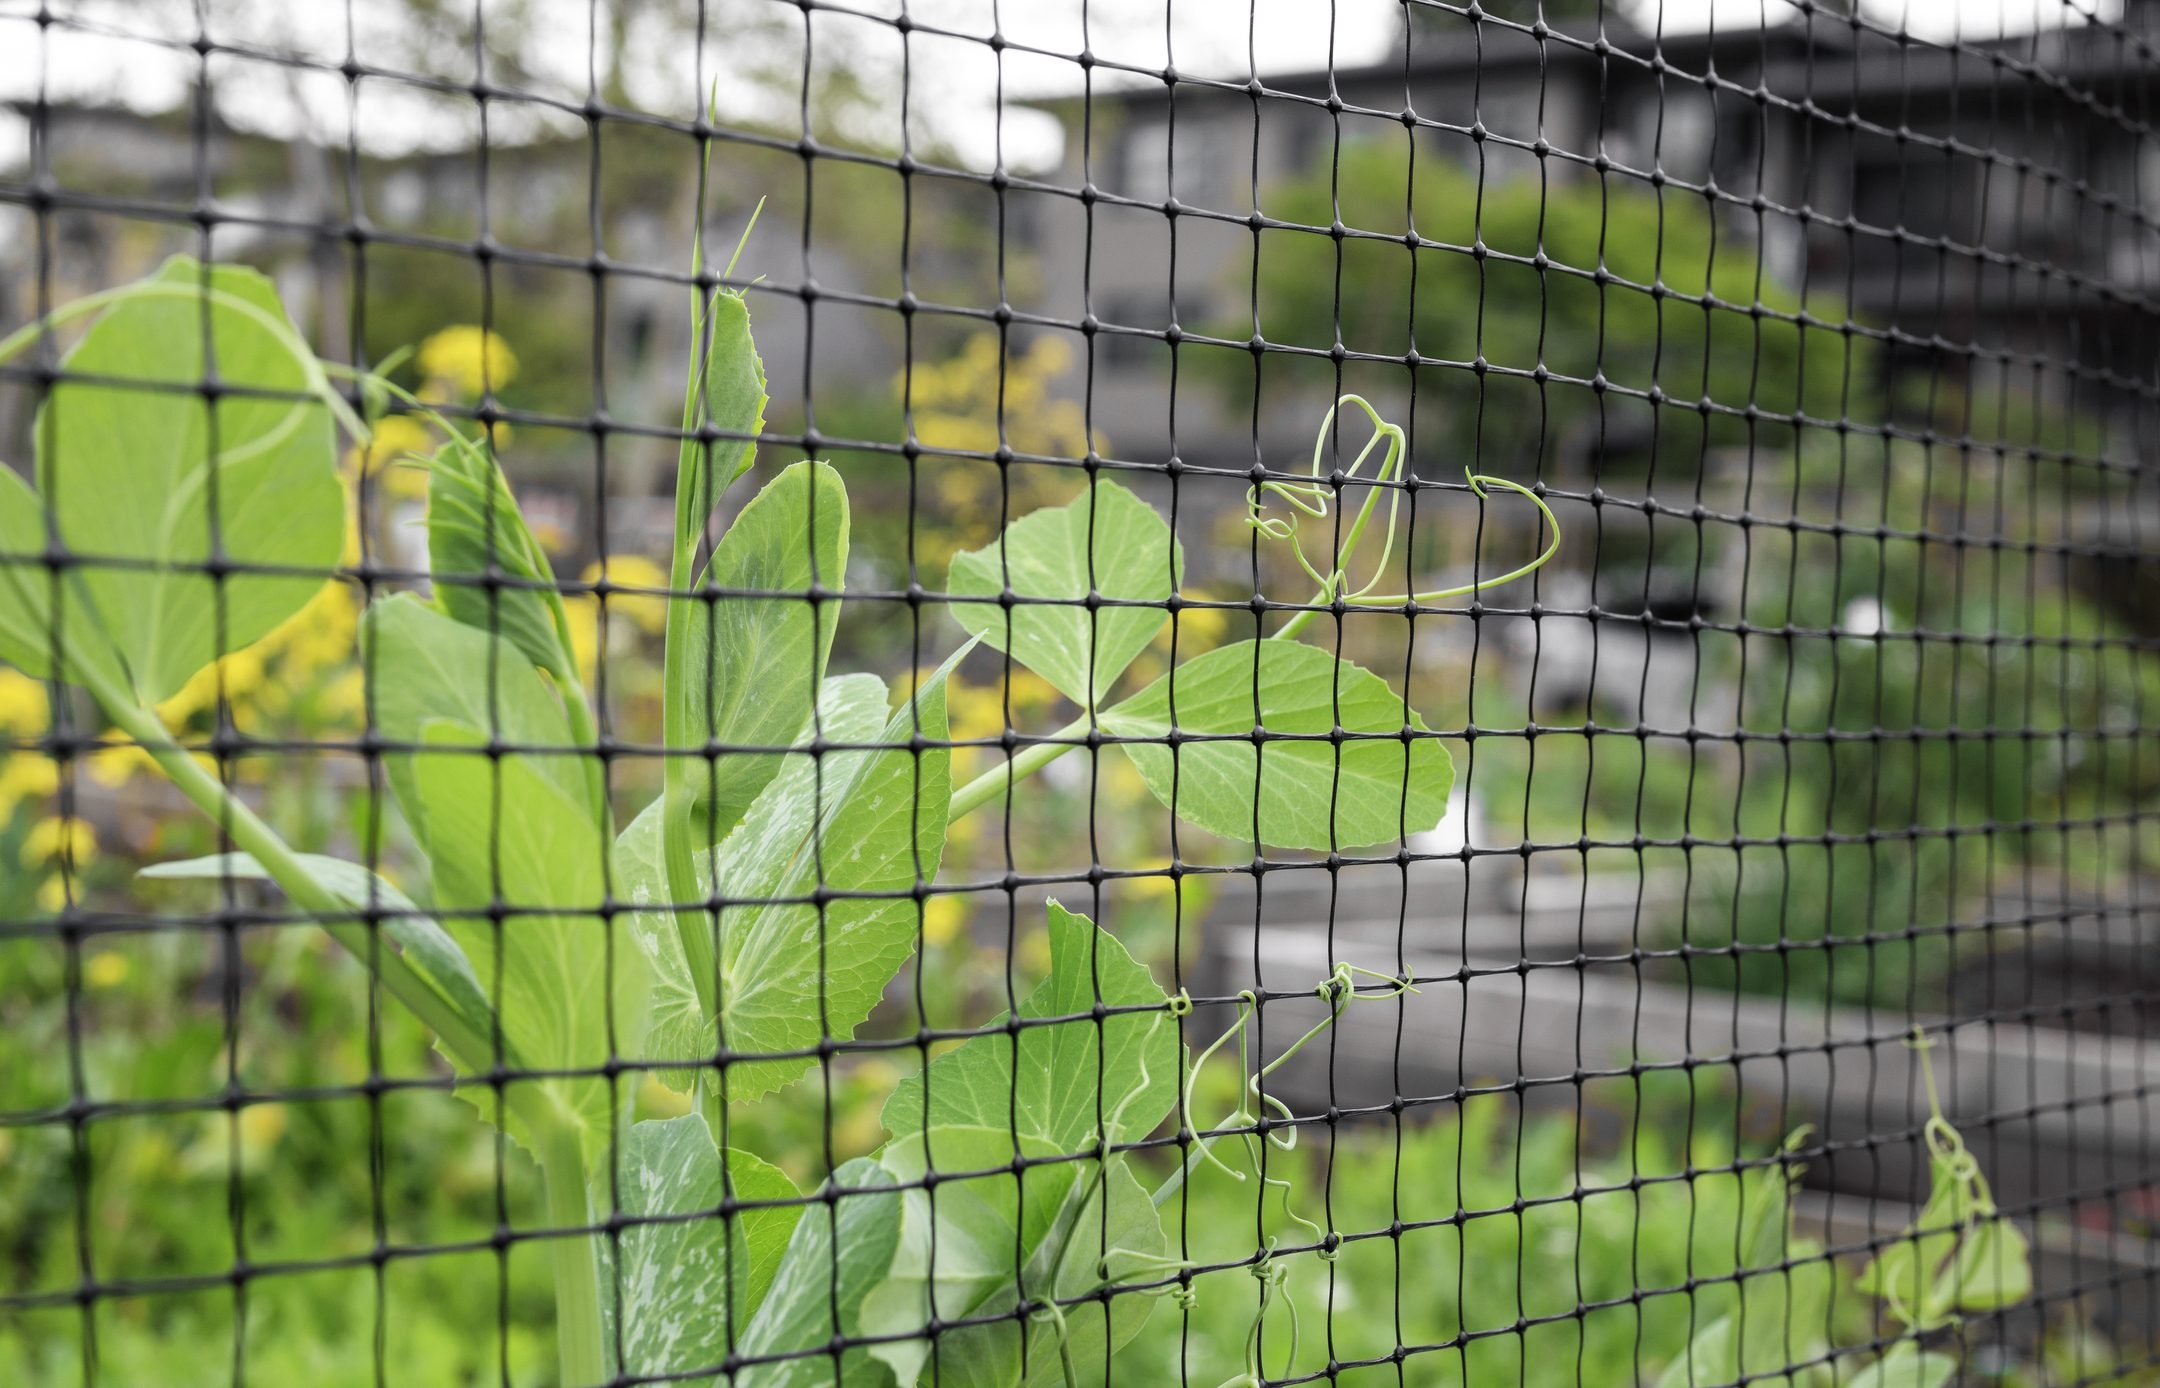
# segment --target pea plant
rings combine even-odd
[[[153,868],[162,877],[267,878],[341,940],[433,1033],[473,1101],[539,1162],[551,1226],[580,1231],[617,1208],[630,1221],[619,1240],[552,1240],[564,1381],[733,1367],[738,1382],[1073,1383],[1136,1329],[1148,1291],[1176,1285],[1156,1207],[1125,1155],[1176,1109],[1192,1157],[1220,1163],[1179,1102],[1192,1076],[1178,1037],[1184,1010],[1112,936],[1052,905],[1049,979],[1016,1011],[898,1085],[883,1113],[891,1141],[806,1201],[774,1164],[728,1144],[727,1105],[789,1086],[868,1017],[914,948],[949,824],[1076,747],[1108,741],[1185,822],[1227,837],[1304,850],[1376,842],[1438,822],[1452,777],[1447,753],[1381,678],[1294,639],[1247,641],[1196,654],[1161,679],[1118,697],[1120,678],[1175,610],[1184,556],[1163,517],[1116,481],[1097,478],[1077,501],[1019,517],[995,544],[952,561],[949,609],[972,639],[898,700],[877,675],[828,673],[850,543],[848,498],[837,471],[812,461],[784,468],[707,544],[718,498],[750,468],[767,396],[743,298],[723,293],[697,305],[667,600],[664,790],[619,832],[558,586],[488,447],[377,376],[358,379],[353,409],[256,273],[178,259],[139,284],[78,301],[0,347],[16,353],[71,320],[91,318],[38,416],[35,491],[9,471],[0,485],[0,537],[9,553],[0,653],[30,673],[81,687],[229,837],[236,853]],[[429,867],[425,907],[360,864],[296,853],[157,721],[157,702],[301,608],[339,562],[347,524],[334,444],[395,407],[427,416],[446,440],[427,465],[432,601],[406,592],[371,603],[361,623],[371,725],[391,790]],[[1031,667],[1084,712],[968,785],[952,787],[942,685],[978,642]],[[695,1096],[695,1113],[636,1123],[617,1083],[625,1056]],[[1318,571],[1318,603],[1383,600]],[[1401,461],[1402,434],[1375,416],[1388,481]],[[1357,994],[1345,972],[1322,987],[1338,1009]],[[1352,546],[1384,489],[1373,487],[1353,526]],[[830,1359],[835,1336],[864,1342]]]
[[[1999,1212],[1978,1162],[1942,1110],[1924,1034],[1916,1030],[1909,1043],[1918,1052],[1929,1112],[1921,1131],[1929,1160],[1929,1197],[1912,1222],[1879,1250],[1852,1281],[1852,1291],[1874,1302],[1884,1332],[1866,1350],[1839,1346],[1832,1334],[1838,1271],[1818,1244],[1793,1232],[1788,1186],[1799,1172],[1788,1165],[1777,1182],[1755,1187],[1738,1225],[1741,1267],[1735,1308],[1703,1325],[1659,1380],[1656,1388],[1682,1388],[1764,1380],[1808,1388],[1944,1388],[1957,1374],[1960,1361],[1927,1338],[1954,1328],[1965,1315],[1998,1312],[2024,1301],[2033,1290],[2029,1249],[2023,1233]],[[1789,1151],[1807,1136],[1804,1128],[1787,1143]]]
[[[1246,1057],[1247,995],[1229,1029],[1194,1056],[1182,1041],[1193,1006],[1084,915],[1047,907],[1048,976],[1015,1007],[896,1083],[882,1110],[887,1142],[806,1194],[768,1157],[732,1143],[729,1106],[790,1087],[857,1032],[916,949],[950,825],[1076,748],[1114,748],[1181,822],[1234,841],[1311,852],[1385,842],[1439,823],[1453,778],[1448,752],[1383,678],[1295,638],[1315,613],[1436,601],[1469,591],[1378,593],[1395,538],[1404,435],[1360,399],[1374,432],[1345,474],[1323,474],[1324,423],[1310,480],[1268,479],[1252,491],[1252,525],[1290,547],[1317,591],[1270,636],[1197,651],[1137,690],[1126,672],[1182,604],[1183,551],[1163,516],[1116,480],[1095,475],[1077,500],[1019,516],[992,545],[953,558],[943,604],[969,638],[938,668],[899,682],[827,669],[848,573],[849,501],[839,473],[820,461],[784,467],[711,536],[723,494],[752,467],[767,396],[744,298],[728,291],[697,298],[675,494],[666,602],[662,790],[619,825],[594,699],[584,690],[559,585],[487,442],[386,380],[317,360],[258,273],[176,258],[145,281],[81,299],[0,341],[1,360],[79,330],[35,422],[35,487],[0,467],[0,656],[34,676],[80,689],[224,833],[232,852],[150,868],[152,877],[267,881],[331,934],[431,1031],[465,1098],[534,1159],[541,1174],[564,1385],[657,1377],[763,1388],[805,1384],[1074,1385],[1097,1378],[1160,1297],[1191,1294],[1158,1212],[1199,1165],[1258,1179],[1322,1252],[1337,1236],[1294,1212],[1290,1183],[1266,1176],[1261,1143],[1295,1140],[1263,1078],[1289,1055]],[[405,591],[371,601],[359,626],[371,749],[428,871],[411,895],[360,863],[297,852],[155,715],[157,703],[301,609],[340,565],[348,526],[337,436],[365,444],[380,419],[417,417],[442,435],[426,467],[432,598]],[[950,672],[979,644],[1029,667],[1082,711],[1065,728],[1008,738],[1002,766],[955,787],[943,692]],[[1235,1037],[1238,1103],[1215,1124],[1195,1121],[1195,1077]],[[1343,966],[1316,987],[1330,1022],[1356,1001],[1399,996],[1410,984]],[[629,1081],[650,1074],[690,1098],[683,1117],[639,1120]],[[1298,532],[1352,490],[1365,492],[1316,563]],[[1151,1188],[1134,1153],[1154,1140],[1182,1158]],[[1264,1293],[1237,1385],[1262,1381]],[[1917,1333],[1949,1313],[1928,1292],[1900,1297]],[[1377,522],[1382,558],[1360,582],[1350,556]]]

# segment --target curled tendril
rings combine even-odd
[[[1942,1107],[1930,1055],[1936,1043],[1917,1026],[1905,1044],[1918,1054],[1930,1115],[1923,1127],[1923,1137],[1940,1179],[1961,1183],[1968,1219],[1990,1217],[1997,1211],[1977,1157],[1971,1153],[1957,1129],[1947,1120]]]
[[[1077,1366],[1074,1358],[1067,1319],[1061,1307],[1053,1297],[1043,1301],[1033,1314],[1050,1322],[1057,1345],[1062,1373],[1066,1388],[1081,1388]]]
[[[1193,1144],[1186,1160],[1152,1197],[1159,1208],[1200,1162],[1208,1163],[1241,1184],[1247,1174],[1222,1161],[1211,1149],[1222,1137],[1237,1137],[1266,1194],[1279,1194],[1283,1216],[1305,1232],[1322,1262],[1340,1257],[1341,1236],[1298,1213],[1292,1204],[1293,1182],[1262,1171],[1263,1142],[1285,1153],[1296,1150],[1298,1131],[1293,1110],[1263,1089],[1265,1079],[1333,1025],[1354,1001],[1386,1001],[1419,991],[1410,979],[1342,962],[1311,991],[1328,1006],[1328,1014],[1270,1062],[1254,1068],[1247,1047],[1247,1024],[1259,1010],[1259,995],[1251,989],[1238,994],[1236,1019],[1187,1064],[1181,1088],[1181,1140]],[[1241,1082],[1237,1107],[1202,1141],[1191,1124],[1197,1079],[1210,1060],[1235,1039]],[[1250,1268],[1262,1290],[1248,1342],[1246,1372],[1225,1382],[1220,1388],[1253,1388],[1266,1380],[1260,1360],[1261,1340],[1269,1308],[1288,1280],[1289,1268],[1275,1260],[1280,1237],[1270,1235]],[[1124,1277],[1192,1272],[1198,1265],[1193,1260],[1121,1247],[1105,1250],[1098,1264],[1098,1275],[1105,1284],[1118,1280],[1110,1260],[1125,1259]],[[1187,1281],[1170,1286],[1145,1289],[1146,1294],[1165,1295],[1189,1311],[1197,1302],[1197,1290]],[[1294,1298],[1283,1295],[1290,1316],[1291,1362],[1295,1361],[1299,1335],[1298,1312]],[[1285,1122],[1282,1133],[1260,1131],[1255,1108]],[[1187,1016],[1193,1008],[1189,995],[1182,992],[1171,1000],[1172,1015]],[[1360,992],[1359,976],[1374,980],[1380,985]],[[1063,1320],[1057,1317],[1057,1330],[1062,1338]]]
[[[1553,557],[1560,545],[1561,527],[1549,506],[1536,489],[1503,477],[1464,471],[1468,487],[1481,501],[1489,498],[1488,487],[1498,486],[1522,496],[1536,506],[1552,537],[1537,558],[1505,574],[1450,588],[1396,593],[1375,593],[1392,559],[1403,488],[1398,487],[1406,445],[1404,430],[1386,420],[1364,397],[1346,393],[1326,412],[1315,441],[1309,480],[1266,479],[1249,487],[1247,525],[1269,539],[1288,542],[1298,566],[1319,586],[1311,607],[1338,601],[1363,606],[1397,606],[1442,602],[1513,581],[1533,573]],[[1302,545],[1299,516],[1326,520],[1332,499],[1360,473],[1384,440],[1387,447],[1367,485],[1368,493],[1341,539],[1333,562],[1325,572],[1314,564]],[[1346,403],[1362,409],[1375,430],[1347,468],[1323,477],[1322,456],[1340,410]],[[1388,497],[1382,550],[1364,584],[1353,586],[1349,576],[1350,564],[1384,492]],[[1289,514],[1274,517],[1264,513],[1268,498],[1278,498],[1290,506]]]

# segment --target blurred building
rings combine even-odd
[[[1092,386],[1097,413],[1118,422],[1120,442],[1146,456],[1171,447],[1167,332],[1206,333],[1250,317],[1252,258],[1300,232],[1271,225],[1268,189],[1327,165],[1351,141],[1415,141],[1415,157],[1476,169],[1485,185],[1544,178],[1549,188],[1600,179],[1715,208],[1721,254],[1816,302],[1842,301],[1856,322],[1881,333],[1893,371],[1920,365],[2007,379],[2093,414],[2143,408],[2150,394],[2152,285],[2160,281],[2160,147],[2150,138],[2151,70],[2130,30],[2093,24],[1949,46],[1907,43],[1822,9],[1810,21],[1659,37],[1615,20],[1559,24],[1549,36],[1433,10],[1405,46],[1367,68],[1338,67],[1241,81],[1097,82],[1086,98],[1045,104],[1066,124],[1064,164],[1043,181],[1094,195],[1035,221],[1052,312],[1099,319]],[[1178,392],[1175,447],[1186,460],[1251,460],[1254,420],[1195,389]],[[1310,401],[1268,400],[1259,409],[1259,443],[1269,451],[1310,447]],[[1393,349],[1347,340],[1350,352]]]

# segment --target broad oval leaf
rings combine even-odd
[[[691,1383],[711,1383],[712,1378],[681,1378],[700,1369],[717,1368],[729,1354],[732,1326],[738,1334],[763,1301],[803,1210],[796,1187],[784,1173],[749,1152],[729,1149],[724,1180],[720,1154],[703,1118],[694,1115],[633,1124],[622,1148],[620,1186],[623,1213],[636,1221],[620,1235],[624,1373]],[[780,1202],[721,1214],[723,1202]]]
[[[1035,510],[1009,524],[1000,539],[983,549],[954,555],[948,585],[955,596],[1001,599],[1008,590],[1020,601],[1008,607],[1000,601],[954,603],[950,611],[965,629],[1028,666],[1080,706],[1096,707],[1168,618],[1166,606],[1087,606],[1089,596],[1148,604],[1166,604],[1183,578],[1183,549],[1160,514],[1119,483],[1102,478],[1068,504]]]
[[[778,748],[793,744],[813,692],[821,687],[839,613],[849,542],[849,503],[840,475],[827,464],[803,462],[787,468],[746,505],[717,545],[706,570],[706,581],[728,595],[707,601],[679,595],[669,600],[688,604],[688,734],[698,742],[726,748]],[[693,766],[694,791],[716,835],[726,835],[782,765],[779,753],[720,751],[710,765]],[[812,601],[813,584],[827,595]]]
[[[592,1070],[640,1050],[645,1029],[650,977],[647,955],[601,911],[609,892],[603,836],[579,799],[543,774],[533,757],[488,753],[480,734],[453,723],[435,720],[421,730],[427,750],[413,760],[417,835],[433,866],[435,903],[495,1003],[504,1043],[521,1067],[549,1071]],[[605,1152],[616,1119],[628,1104],[601,1075],[540,1079],[577,1123],[588,1164]],[[491,1117],[495,1105],[484,1093],[474,1098]]]
[[[712,296],[705,307],[706,358],[693,364],[693,396],[685,403],[685,432],[701,423],[717,433],[708,442],[686,437],[679,452],[675,541],[679,552],[694,547],[720,494],[755,462],[757,435],[762,431],[766,402],[766,377],[752,337],[747,304],[741,293],[723,292]]]
[[[672,902],[664,858],[664,803],[656,798],[619,837],[616,846],[618,894],[643,910],[632,915],[633,924],[656,969],[648,1052],[652,1059],[673,1062],[709,1061],[717,1052],[718,1031],[700,1008],[681,943],[677,921],[687,911],[695,917],[697,928],[711,930],[710,916],[699,904]],[[879,736],[887,717],[884,686],[872,675],[830,678],[823,688],[816,725],[825,741],[868,744]],[[786,759],[796,774],[771,785],[756,803],[756,820],[766,828],[771,844],[761,851],[782,856],[808,835],[813,787],[805,784],[813,772],[811,753],[798,753]],[[696,861],[700,891],[713,892],[712,862],[735,863],[760,836],[746,823],[714,853],[699,852]],[[679,1091],[690,1090],[695,1075],[678,1065],[653,1071],[663,1083]],[[798,747],[810,743],[812,728],[801,727],[793,740]],[[746,915],[740,910],[723,916],[723,925],[741,925]],[[840,753],[822,753],[828,769],[841,769]],[[715,959],[727,956],[724,942],[715,952]]]
[[[436,601],[443,611],[465,625],[504,637],[534,665],[565,681],[577,679],[575,657],[564,645],[562,606],[551,563],[525,520],[499,464],[483,446],[469,439],[455,438],[444,444],[429,463],[427,534]]]
[[[1179,1030],[1163,989],[1115,938],[1053,900],[1047,905],[1051,973],[1018,1007],[1022,1028],[1008,1035],[1001,1015],[976,1036],[900,1082],[883,1110],[883,1125],[896,1139],[944,1126],[1009,1127],[1060,1155],[1092,1152],[1098,1139],[1113,1145],[1144,1138],[1174,1106],[1181,1072]],[[1098,1004],[1117,1010],[1099,1018],[1093,1013]]]
[[[919,927],[912,887],[935,877],[942,852],[951,791],[948,748],[910,746],[917,733],[934,743],[947,737],[943,686],[951,661],[888,718],[883,684],[871,675],[828,679],[820,705],[819,738],[854,746],[790,753],[737,829],[712,854],[699,853],[700,889],[711,890],[709,861],[719,861],[718,896],[737,902],[720,912],[718,961],[725,1040],[731,1053],[809,1050],[825,1037],[846,1038],[870,1014],[913,947]],[[660,1061],[710,1061],[722,1034],[700,1014],[674,922],[682,904],[669,902],[662,852],[662,808],[656,803],[626,830],[616,852],[629,900],[651,908],[635,918],[658,975],[649,1055]],[[808,1057],[730,1060],[726,1076],[730,1099],[753,1099],[796,1079],[815,1063]],[[673,1085],[687,1087],[691,1074],[680,1066],[656,1072]],[[821,909],[809,899],[821,888],[833,894]]]
[[[1845,1388],[1942,1388],[1957,1374],[1957,1361],[1946,1356],[1922,1350],[1916,1340],[1906,1339],[1896,1343],[1879,1358],[1843,1380]]]
[[[1100,1376],[1108,1354],[1136,1333],[1152,1308],[1152,1298],[1129,1293],[1091,1304],[1072,1304],[1105,1288],[1115,1276],[1130,1260],[1155,1267],[1167,1247],[1156,1207],[1124,1161],[1058,1161],[1049,1145],[1001,1127],[933,1127],[887,1144],[879,1160],[903,1188],[900,1236],[888,1279],[862,1303],[863,1333],[890,1339],[871,1350],[904,1388],[933,1381],[940,1388],[1051,1388],[1062,1383],[1068,1357],[1087,1382]],[[1052,1299],[1064,1305],[1063,1343],[1051,1317],[1022,1313],[1021,1307]],[[979,1319],[983,1322],[927,1334],[932,1320]],[[930,1172],[941,1173],[934,1192],[921,1184]],[[1036,1159],[1013,1172],[1015,1157]]]
[[[482,1035],[492,1032],[490,1005],[468,958],[458,944],[404,892],[362,865],[324,855],[295,854],[312,879],[358,913],[380,912],[381,928],[415,970]],[[186,880],[274,880],[250,854],[228,853],[151,865],[137,875],[144,878]]]
[[[1962,1240],[1949,1275],[1953,1282],[1953,1306],[1968,1313],[1993,1311],[2018,1304],[2032,1293],[2032,1280],[2028,1244],[2022,1232],[2007,1220],[1995,1215],[1970,1230]]]
[[[507,640],[458,621],[408,593],[372,603],[361,619],[360,648],[370,676],[371,712],[376,734],[398,745],[384,757],[387,776],[409,820],[420,821],[414,763],[426,724],[439,720],[455,723],[483,737],[491,733],[506,747],[531,749],[524,759],[536,776],[585,805],[588,793],[564,710],[528,658]]]
[[[73,683],[93,676],[106,685],[124,689],[128,682],[111,634],[104,627],[77,570],[57,570],[47,561],[48,519],[41,498],[11,469],[0,463],[0,657],[36,678],[58,677]]]
[[[836,1338],[860,1335],[864,1297],[888,1277],[899,1237],[900,1194],[892,1188],[893,1178],[875,1161],[860,1157],[838,1167],[827,1190],[808,1205],[797,1224],[764,1299],[737,1342],[738,1357],[761,1360],[735,1373],[734,1388],[829,1388],[880,1383],[885,1378],[866,1347],[856,1346],[837,1356],[828,1348]]]
[[[38,484],[64,545],[82,562],[81,581],[103,630],[123,661],[138,702],[151,706],[181,689],[199,669],[263,636],[306,604],[339,563],[345,536],[344,492],[336,474],[333,420],[317,392],[321,381],[267,279],[252,270],[176,257],[101,315],[61,363],[68,377],[51,387],[36,420]],[[215,577],[209,570],[214,536],[220,558],[235,568]],[[214,405],[201,392],[210,378],[219,386]]]
[[[1295,640],[1244,641],[1194,658],[1099,717],[1103,726],[1120,737],[1146,740],[1119,744],[1158,798],[1186,821],[1226,838],[1288,848],[1327,850],[1375,844],[1432,828],[1445,812],[1453,771],[1447,752],[1386,681],[1365,669]],[[1173,733],[1204,735],[1201,740],[1170,744]],[[1352,738],[1332,740],[1338,727]]]
[[[1738,1325],[1735,1316],[1725,1315],[1709,1322],[1696,1331],[1683,1352],[1671,1362],[1657,1381],[1656,1388],[1724,1388],[1737,1382],[1739,1377]]]

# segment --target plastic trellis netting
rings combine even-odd
[[[1433,1385],[2056,1385],[2160,1382],[2159,964],[2160,444],[2160,30],[2152,0],[1471,0],[118,0],[0,1],[0,1374],[19,1385]]]

